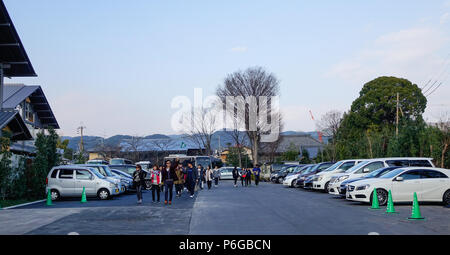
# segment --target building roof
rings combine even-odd
[[[7,77],[16,77],[37,76],[27,54],[18,34],[2,0],[0,0],[0,63],[5,64],[10,64],[10,68],[4,69],[4,75]]]
[[[199,148],[199,146],[191,140],[187,138],[179,137],[178,138],[162,139],[143,139],[138,148],[138,151],[162,151],[163,147],[165,151],[186,151],[190,149],[204,149],[204,147]],[[130,144],[125,141],[119,143],[123,151],[129,151],[131,148]]]
[[[5,84],[4,89],[4,94],[3,109],[14,109],[22,102],[28,97],[30,100],[34,111],[36,112],[41,123],[45,127],[52,127],[59,130],[59,125],[43,92],[42,88],[39,86],[26,86],[22,84]]]
[[[0,111],[0,129],[7,127],[11,130],[12,134],[12,136],[11,140],[15,141],[22,140],[31,140],[32,136],[29,131],[20,115],[17,111],[8,111],[2,110],[4,111]]]

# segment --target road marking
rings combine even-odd
[[[369,232],[368,235],[381,235],[377,232]]]
[[[42,199],[44,200],[40,200],[27,203],[16,205],[8,207],[2,208],[6,210],[8,209],[12,209],[20,207],[34,204],[46,201],[46,199]]]
[[[77,232],[70,232],[66,235],[81,235]]]

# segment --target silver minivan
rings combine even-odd
[[[85,187],[86,196],[95,197],[95,196],[103,200],[109,199],[111,196],[120,195],[120,188],[118,184],[109,180],[93,168],[70,165],[71,166],[57,166],[52,168],[49,173],[46,180],[46,194],[50,189],[52,200],[56,200],[62,197],[81,197],[83,189]]]

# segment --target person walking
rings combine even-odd
[[[217,165],[214,169],[213,174],[215,183],[215,187],[218,187],[220,176],[221,174],[219,169]]]
[[[202,190],[203,189],[203,185],[205,174],[205,172],[201,164],[198,164],[197,167],[197,182],[198,188]]]
[[[155,203],[155,194],[157,199],[158,204],[160,201],[161,183],[161,171],[160,171],[158,166],[156,165],[154,165],[152,170],[151,171],[151,179],[150,177],[151,182],[152,200],[153,203]]]
[[[133,173],[133,182],[136,188],[136,192],[138,201],[137,202],[138,204],[142,204],[142,198],[143,200],[142,193],[142,188],[144,187],[145,183],[145,173],[142,169],[141,165],[136,165],[136,169]]]
[[[177,179],[178,180],[174,181],[176,192],[176,196],[179,197],[181,196],[183,188],[184,177],[183,168],[182,170],[182,165],[178,165],[176,169],[176,173]]]
[[[237,187],[237,179],[238,179],[240,175],[239,176],[239,172],[237,168],[238,167],[234,167],[233,172],[232,170],[232,174],[234,181],[234,187]]]
[[[193,166],[192,162],[188,162],[188,164],[186,170],[186,184],[187,188],[190,193],[190,197],[192,198],[194,197],[196,181],[197,179],[197,172],[195,168]]]
[[[173,163],[169,160],[166,161],[166,165],[164,168],[162,172],[162,181],[164,185],[165,201],[164,203],[167,204],[167,202],[170,206],[172,204],[173,190],[174,181],[178,180],[177,177],[176,172],[175,170],[177,166],[177,162]]]
[[[163,168],[163,164],[159,166],[159,171],[162,179],[162,174],[164,166]],[[162,182],[162,180],[161,178],[160,191],[161,193],[164,192],[164,186]]]
[[[260,180],[260,176],[261,170],[259,166],[259,164],[256,164],[255,168],[253,168],[253,174],[255,178],[255,185],[258,186]]]
[[[242,187],[246,184],[246,170],[245,168],[240,171],[240,176]]]
[[[252,173],[250,169],[247,169],[246,172],[246,186],[251,186],[251,183]]]
[[[213,172],[210,166],[207,166],[207,169],[205,173],[205,179],[207,184],[208,190],[210,190],[212,185]]]

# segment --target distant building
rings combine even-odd
[[[220,155],[220,160],[221,158],[222,162],[226,164],[227,163],[227,159],[230,152],[230,149],[226,149],[222,151]],[[245,147],[242,147],[243,153],[245,156],[246,154],[251,161],[253,157],[252,156],[251,149],[247,147],[243,146]],[[236,148],[236,146],[233,147]]]
[[[313,138],[310,134],[305,133],[303,134],[296,134],[282,135],[278,144],[275,148],[271,148],[269,144],[263,144],[261,151],[261,161],[266,161],[273,156],[280,156],[284,153],[288,151],[293,146],[298,152],[300,157],[303,150],[307,150],[311,159],[317,157],[318,153],[324,149],[325,144],[320,142],[318,139]]]

